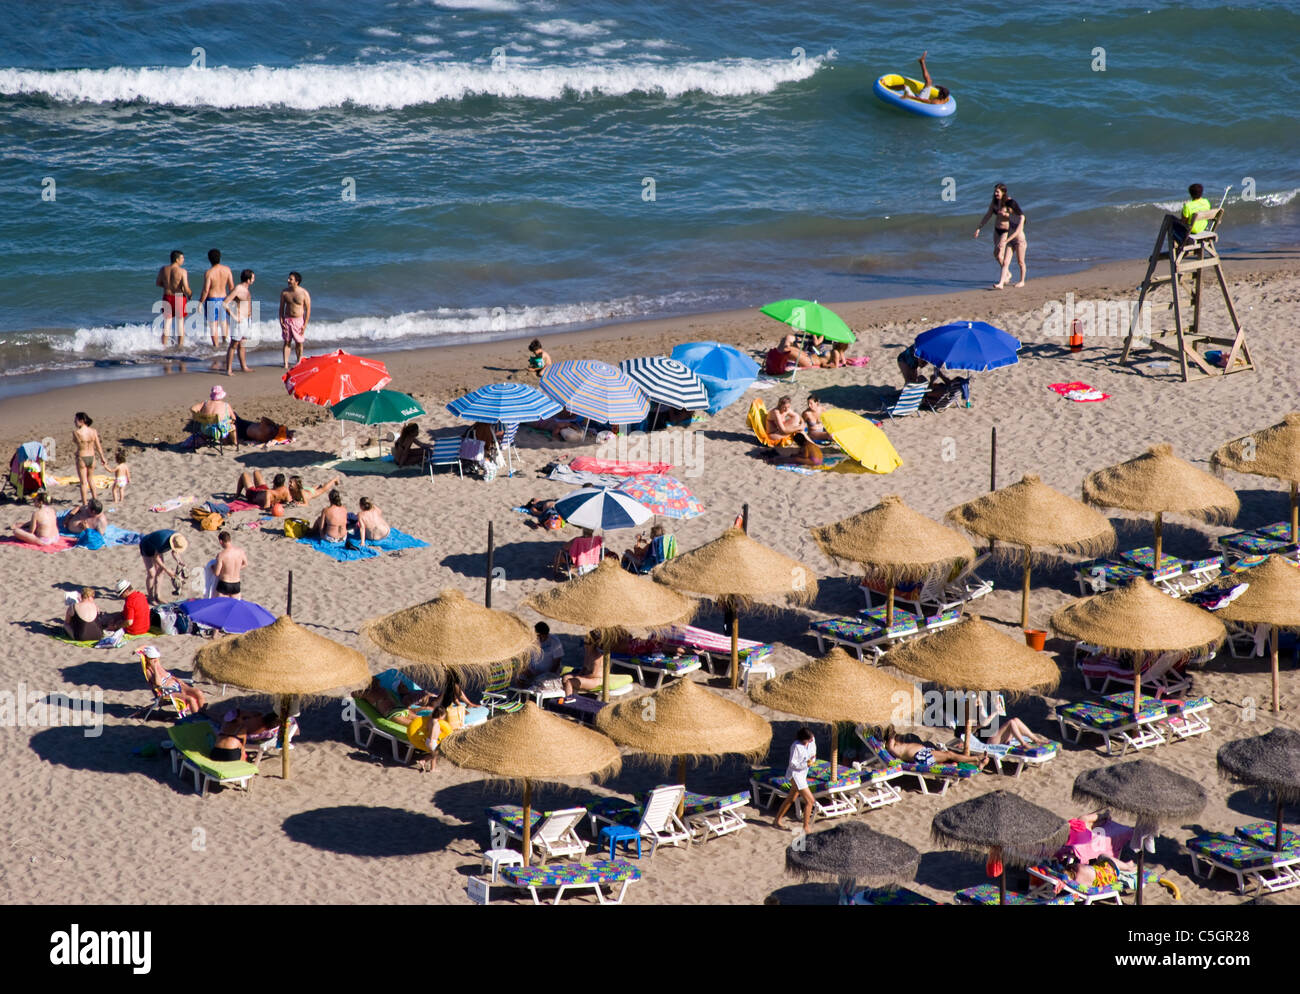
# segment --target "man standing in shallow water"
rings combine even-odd
[[[295,348],[298,363],[302,361],[305,334],[311,311],[311,299],[309,294],[301,285],[302,275],[296,271],[292,271],[287,278],[287,287],[280,295],[279,314],[283,344],[283,367],[287,372],[289,368],[289,357],[291,342]]]
[[[219,337],[223,342],[229,335],[229,320],[223,305],[233,286],[233,279],[229,267],[221,263],[221,251],[215,248],[208,251],[210,267],[205,273],[200,305],[211,336],[213,348],[219,346]]]
[[[181,251],[175,250],[170,253],[170,264],[160,268],[155,284],[163,289],[163,318],[161,343],[164,348],[168,341],[168,327],[175,321],[175,344],[181,347],[184,343],[184,325],[187,300],[193,295],[188,282],[188,272],[183,268],[184,256]]]

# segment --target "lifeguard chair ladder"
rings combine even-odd
[[[1142,319],[1144,301],[1149,293],[1167,284],[1172,288],[1174,328],[1150,335],[1150,348],[1178,358],[1183,381],[1255,369],[1242,326],[1234,306],[1217,251],[1217,229],[1224,210],[1199,211],[1186,222],[1178,215],[1166,214],[1141,285],[1137,306],[1130,319],[1130,325],[1120,363],[1128,366],[1135,339],[1135,324]],[[1212,336],[1201,332],[1201,309],[1203,301],[1203,273],[1213,269],[1235,334],[1230,338]],[[1180,297],[1181,278],[1189,273],[1193,279],[1191,298],[1192,318],[1190,328],[1185,330]],[[1218,345],[1227,347],[1227,366],[1220,368],[1210,365],[1197,345]],[[1174,237],[1174,222],[1186,223],[1189,229],[1201,218],[1207,221],[1206,229],[1196,234],[1190,234],[1179,244]],[[1155,275],[1160,263],[1168,261],[1169,275]]]

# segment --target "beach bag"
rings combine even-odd
[[[158,627],[160,632],[164,635],[172,635],[177,634],[177,613],[174,608],[163,606],[159,606],[155,611],[158,621]]]
[[[224,518],[220,512],[213,510],[209,507],[201,505],[192,509],[190,513],[191,521],[204,531],[214,531],[220,529],[224,523]]]
[[[310,527],[307,521],[301,518],[286,518],[284,525],[284,535],[289,538],[296,539],[307,537]]]
[[[93,550],[99,550],[105,548],[106,542],[101,532],[96,529],[91,528],[87,528],[77,537],[76,546]]]

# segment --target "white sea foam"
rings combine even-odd
[[[527,27],[541,34],[564,37],[571,39],[587,39],[607,35],[610,28],[617,23],[613,21],[598,21],[587,23],[582,23],[564,19],[553,19],[545,21],[527,24]]]
[[[456,10],[472,10],[492,12],[512,12],[520,9],[520,4],[512,0],[434,0],[435,6],[445,9]]]
[[[1265,207],[1275,207],[1290,204],[1300,193],[1300,188],[1269,193],[1258,193],[1248,201],[1239,195],[1230,193],[1225,202],[1225,207],[1249,203]],[[1185,200],[1144,202],[1118,205],[1116,209],[1122,210],[1155,208],[1166,212],[1175,213],[1180,212]],[[1207,197],[1213,206],[1217,206],[1223,190],[1219,189],[1217,198],[1211,195]],[[1212,195],[1215,191],[1211,190],[1206,192]]]
[[[496,70],[488,63],[443,62],[437,63],[388,62],[365,65],[305,65],[283,68],[213,68],[198,70],[185,67],[52,70],[0,69],[0,95],[42,95],[59,102],[87,103],[138,102],[180,107],[286,107],[303,111],[350,105],[381,110],[484,96],[558,101],[574,94],[615,96],[652,92],[672,99],[693,91],[726,98],[768,92],[783,84],[809,78],[834,57],[834,50],[805,60],[748,58],[690,62],[608,61],[560,66],[524,66],[515,60]]]

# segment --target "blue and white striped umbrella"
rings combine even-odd
[[[639,386],[650,400],[679,410],[703,410],[709,406],[709,397],[704,384],[696,374],[680,361],[660,355],[622,360],[618,367]]]
[[[545,367],[540,378],[540,386],[544,392],[574,414],[599,422],[615,425],[628,425],[640,422],[649,411],[649,401],[636,384],[625,374],[609,364],[592,360],[568,360]]]
[[[576,527],[600,531],[630,528],[643,524],[654,516],[652,512],[627,494],[608,488],[585,488],[567,495],[556,502],[555,509],[564,521]]]
[[[446,408],[452,413],[469,421],[487,423],[517,424],[541,420],[552,417],[562,409],[560,404],[532,386],[521,383],[497,383],[483,386],[449,403]]]

